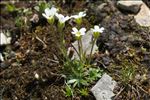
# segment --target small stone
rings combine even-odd
[[[15,57],[16,55],[14,51],[11,51],[8,56],[7,58],[10,59]]]
[[[7,62],[4,62],[0,63],[0,68],[5,68],[9,67],[10,63],[9,65]]]
[[[38,23],[39,22],[39,18],[38,14],[34,14],[32,18],[29,20],[34,23]]]
[[[15,62],[11,64],[11,66],[16,67],[20,65],[19,63]]]
[[[10,44],[11,42],[11,37],[6,36],[7,33],[8,34],[7,32],[6,34],[4,33],[1,31],[0,34],[0,46]]]
[[[112,97],[116,95],[113,93],[113,89],[114,89],[116,85],[116,81],[113,81],[111,77],[107,74],[104,74],[102,77],[91,90],[94,95],[96,99],[97,100],[111,100]]]
[[[141,78],[140,74],[137,74],[135,77],[135,79],[140,80]]]
[[[34,72],[34,75],[36,79],[39,79],[39,74],[36,73],[38,72]]]
[[[143,3],[141,7],[141,9],[139,13],[135,16],[134,15],[135,20],[140,26],[149,27],[150,27],[150,9]]]
[[[4,61],[4,59],[1,53],[0,54],[0,61]]]
[[[104,3],[100,4],[97,8],[97,11],[101,11],[107,4],[108,3]]]
[[[108,66],[110,64],[111,60],[108,56],[106,56],[102,58],[102,63],[103,61],[104,65]]]
[[[13,45],[12,49],[15,50],[17,50],[20,46],[20,44],[17,40]]]
[[[118,8],[121,10],[132,13],[137,14],[138,13],[140,9],[142,4],[143,4],[142,0],[134,0],[136,1],[133,0],[129,1],[131,0],[127,0],[125,1],[118,1],[117,4]]]
[[[128,39],[128,37],[127,36],[124,36],[120,37],[120,40],[123,41],[127,41]]]

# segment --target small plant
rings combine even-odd
[[[86,73],[88,73],[87,76],[87,80],[90,84],[91,83],[101,77],[102,73],[102,70],[95,68],[89,68],[88,72]]]
[[[73,32],[72,30],[72,35],[73,33],[76,37],[77,42],[78,40],[78,52],[77,53],[80,59],[80,61],[84,62],[85,57],[84,53],[85,54],[83,50],[82,42],[81,39],[84,34],[85,36],[86,29],[85,28],[81,28],[79,31],[78,29],[74,27],[73,29],[72,27]],[[76,51],[77,51],[77,50],[76,49]]]
[[[8,12],[13,12],[17,10],[17,8],[12,4],[7,4],[6,7]]]
[[[24,24],[23,18],[21,17],[17,17],[15,20],[15,25],[18,27],[22,27]]]
[[[96,41],[100,35],[100,33],[103,33],[104,29],[102,26],[101,28],[97,25],[95,25],[94,28],[91,29],[91,30],[93,33],[92,42],[92,46],[90,54],[90,58],[89,63],[91,60],[91,58],[93,50],[94,45],[96,42]]]
[[[95,25],[94,28],[90,29],[93,34],[92,41],[91,39],[92,46],[89,60],[86,56],[86,51],[83,50],[82,38],[85,34],[86,36],[86,29],[85,27],[81,27],[82,19],[82,18],[86,16],[86,14],[84,11],[79,13],[78,15],[69,16],[65,16],[61,14],[58,14],[58,9],[53,7],[50,8],[52,9],[47,8],[45,9],[45,13],[42,13],[43,17],[45,17],[50,25],[54,25],[55,17],[58,21],[57,26],[58,30],[58,34],[59,32],[61,38],[60,41],[60,49],[62,53],[64,58],[63,61],[63,73],[65,74],[66,78],[66,85],[65,92],[66,96],[73,96],[73,92],[76,90],[78,90],[80,94],[85,96],[88,95],[87,88],[81,88],[84,86],[88,86],[93,82],[99,78],[102,74],[102,70],[99,69],[99,67],[97,67],[91,64],[91,57],[93,50],[94,45],[97,39],[104,30],[103,26],[101,29],[99,26]],[[74,50],[78,55],[79,57],[79,59],[70,59],[70,58],[67,54],[66,42],[64,38],[65,38],[64,36],[63,29],[65,29],[65,24],[69,19],[73,18],[77,25],[77,27],[73,27],[71,32],[75,37],[78,43],[78,51],[75,47]]]
[[[135,70],[136,72],[135,67],[136,69],[135,65],[132,64],[132,62],[125,61],[123,65],[122,63],[123,66],[121,72],[121,77],[122,83],[124,83],[126,85],[130,82],[134,80],[135,74]]]
[[[51,4],[47,3],[43,1],[40,1],[38,5],[34,7],[34,9],[41,13],[44,12],[45,9],[51,7]]]
[[[79,93],[83,96],[88,96],[89,91],[88,90],[87,88],[81,88],[80,90],[79,88]]]
[[[28,22],[27,17],[28,16],[32,14],[31,8],[16,8],[14,4],[9,4],[9,2],[6,6],[7,11],[11,14],[12,14],[12,15],[15,19],[15,24],[17,27],[21,27],[26,26],[27,28],[27,20]]]
[[[66,84],[65,91],[63,91],[67,97],[71,97],[72,96],[73,98],[73,89],[71,89],[71,86],[67,85],[69,84]]]
[[[58,28],[61,32],[62,30],[65,26],[65,22],[71,18],[68,16],[66,16],[66,17],[61,14],[56,13],[56,17],[58,18]]]
[[[98,68],[92,68],[91,65],[89,69],[85,64],[80,61],[76,60],[72,60],[68,61],[68,59],[64,64],[64,73],[67,77],[67,81],[68,79],[67,83],[72,89],[77,88],[81,91],[80,88],[82,89],[82,86],[88,86],[93,82],[99,78],[100,78],[102,74],[102,70],[101,70]]]
[[[65,61],[64,68],[64,72],[67,77],[67,84],[72,85],[74,87],[81,87],[83,85],[88,85],[88,82],[86,81],[85,74],[84,73],[86,69],[84,68],[84,64],[77,60],[73,60],[72,62],[71,60],[66,62]]]

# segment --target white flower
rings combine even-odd
[[[104,29],[102,26],[101,28],[97,25],[95,25],[94,28],[91,29],[93,33],[94,38],[98,39],[97,38],[99,37],[100,33],[101,33],[105,30]]]
[[[85,28],[81,28],[79,31],[77,28],[73,27],[72,30],[74,30],[70,33],[75,34],[76,37],[80,37],[81,35],[85,35],[86,28],[85,30]]]
[[[60,23],[64,23],[71,18],[68,16],[66,16],[66,17],[61,14],[55,13],[57,14],[55,14],[58,19]]]
[[[4,33],[1,32],[0,35],[0,45],[6,45],[11,43],[11,37],[7,37]]]
[[[78,19],[86,16],[85,10],[84,12],[79,12],[79,14],[77,15],[70,16],[73,18]]]
[[[57,12],[59,10],[54,7],[50,8],[52,9],[47,8],[45,9],[45,13],[42,13],[42,14],[46,19],[50,19],[51,17],[55,17],[54,16]]]
[[[101,33],[105,30],[104,29],[103,27],[100,28],[97,24],[96,26],[95,24],[94,29],[92,29],[93,32],[97,32]]]

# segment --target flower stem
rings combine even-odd
[[[83,47],[81,38],[79,41],[80,42],[80,46],[81,54],[80,53],[82,61],[84,64],[85,59]]]
[[[81,54],[82,56],[81,51],[80,39],[78,41],[78,48],[80,61],[82,61]]]
[[[79,52],[77,50],[74,46],[74,45],[71,44],[71,45],[77,54],[79,56],[80,56]]]
[[[92,36],[92,46],[90,54],[90,56],[89,60],[90,58],[89,63],[90,63],[92,58],[92,54],[95,42],[96,42],[96,41],[95,37],[94,40]]]

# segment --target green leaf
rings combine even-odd
[[[16,7],[12,4],[8,4],[6,5],[7,9],[8,12],[12,12],[16,10]]]
[[[83,96],[88,96],[88,92],[89,93],[87,88],[81,88],[83,89],[79,89],[80,94]]]
[[[65,95],[68,97],[73,96],[73,91],[69,85],[66,85],[65,90]]]

